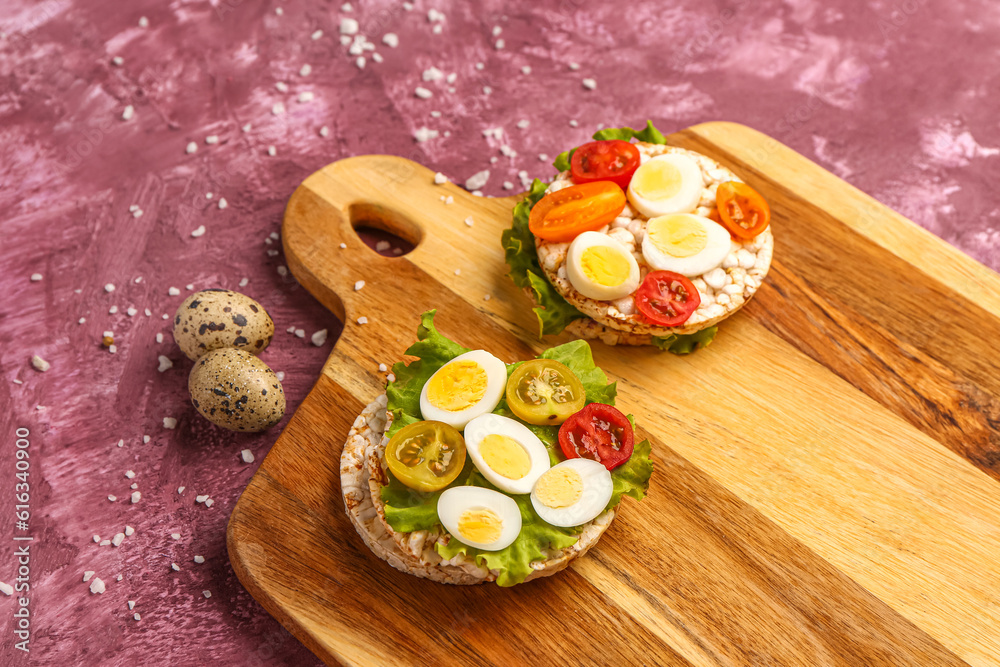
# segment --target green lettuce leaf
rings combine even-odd
[[[616,394],[616,383],[609,383],[606,375],[593,361],[592,350],[586,341],[579,339],[544,351],[539,357],[558,361],[571,369],[581,381],[585,390],[587,403],[595,402],[614,405]]]
[[[573,154],[576,150],[575,146],[574,148],[563,152],[559,154],[553,163],[553,166],[560,172],[569,170],[571,166],[571,162]]]
[[[647,120],[647,126],[642,130],[638,131],[628,127],[618,128],[609,128],[600,130],[593,135],[593,140],[618,140],[629,141],[633,138],[644,142],[656,144],[666,144],[666,137],[658,130],[653,125],[651,121]]]
[[[716,325],[691,334],[673,334],[663,337],[652,337],[652,343],[661,350],[680,355],[688,354],[710,345],[716,336],[718,329]]]
[[[516,286],[520,288],[530,287],[534,292],[538,306],[533,309],[538,319],[540,336],[560,333],[570,321],[586,317],[567,302],[545,278],[538,261],[534,238],[529,228],[530,209],[545,195],[546,184],[535,178],[526,197],[514,207],[512,227],[503,231],[501,239],[506,261],[510,269],[508,274]]]
[[[606,508],[614,508],[625,494],[638,501],[642,500],[648,490],[649,482],[653,469],[653,464],[650,458],[651,446],[648,440],[643,440],[642,442],[635,444],[631,457],[623,464],[612,471],[613,494]],[[634,418],[628,414],[628,420],[634,425]]]

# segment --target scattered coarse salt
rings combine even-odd
[[[159,363],[158,370],[161,373],[172,368],[174,363],[167,357],[163,355],[159,355],[158,358]]]
[[[496,37],[500,35],[502,31],[502,27],[500,26],[494,26],[492,29],[492,34],[495,38]]]
[[[131,495],[131,503],[134,504],[138,503],[141,498],[141,492],[137,491],[133,491]]]
[[[206,136],[204,140],[207,145],[213,145],[219,143],[219,135],[210,135]]]
[[[109,314],[114,314],[118,313],[118,309],[117,305],[112,305],[109,309]]]
[[[438,185],[444,184],[448,182],[448,178],[444,174],[437,172],[434,176],[434,183]]]
[[[346,46],[351,45],[352,41],[352,37],[345,35],[341,35],[339,38],[341,45]]]
[[[118,574],[116,577],[116,581],[120,581],[119,582],[123,580],[123,576],[122,574]]]
[[[204,590],[202,591],[203,595],[206,599],[211,597],[211,592],[208,590]]]
[[[249,133],[252,128],[252,124],[250,123],[246,123],[241,127],[241,131],[244,133]]]
[[[395,48],[398,46],[399,42],[398,36],[394,33],[386,33],[382,38],[383,43],[391,48]]]
[[[426,127],[420,127],[412,134],[418,143],[422,143],[432,139],[436,138],[440,135],[439,131],[430,129]]]
[[[129,479],[131,479],[135,478],[136,474],[133,470],[129,470],[125,472],[125,477]]]
[[[221,209],[225,209],[228,207],[228,203],[226,199],[224,198],[220,198],[218,202],[218,208]]]
[[[127,308],[126,313],[129,317],[134,317],[139,312],[136,308],[129,306],[131,307]]]
[[[422,71],[422,80],[426,82],[441,80],[445,76],[443,72],[439,69],[433,66]]]
[[[386,377],[387,381],[390,382],[395,382],[395,376],[393,373],[389,373]]]
[[[357,323],[360,325],[363,325],[368,323],[368,319],[366,316],[362,316],[357,319]]]
[[[385,363],[380,363],[377,369],[381,372],[386,372],[388,369]]]
[[[591,78],[587,78],[582,80],[583,87],[589,90],[594,90],[597,86],[596,80]]]
[[[197,495],[195,499],[196,503],[202,503],[206,501],[209,497],[208,495]]]
[[[177,424],[177,419],[172,417],[163,417],[163,424],[164,428],[171,429],[175,429]]]
[[[151,440],[151,437],[147,435],[143,435],[143,442],[144,444],[148,444]]]
[[[155,339],[158,344],[162,344],[164,339],[163,334],[161,333],[157,333]]]
[[[483,62],[477,62],[475,65],[475,69],[479,71],[483,70],[485,66]]]
[[[124,439],[120,439],[117,444],[117,448],[118,446],[120,448],[124,446]]]
[[[448,205],[452,204],[454,201],[454,197],[450,195],[449,194],[444,201],[445,204]]]
[[[310,36],[313,41],[315,41],[319,39],[323,36],[323,31],[319,29],[315,30]]]
[[[99,578],[95,577],[91,583],[89,589],[92,594],[103,594],[106,589],[104,582]]]
[[[78,321],[78,324],[82,325],[83,324],[86,322],[86,318],[85,317],[81,317]]]
[[[364,69],[364,68],[366,64],[366,58],[363,56],[358,56],[355,62],[356,66],[360,69]]]
[[[13,595],[14,591],[13,586],[4,582],[0,581],[0,592],[3,592],[5,595],[9,596]]]
[[[100,536],[96,534],[92,536],[92,538],[94,543],[99,543],[100,541]]]
[[[496,50],[500,50],[504,49],[505,45],[505,40],[503,39],[499,39],[495,41],[494,47]]]
[[[136,612],[137,613],[134,613],[133,617],[135,621],[139,621],[141,620],[141,616],[140,613]]]
[[[447,75],[446,80],[448,84],[454,84],[457,79],[458,74],[453,72]]]
[[[482,91],[485,95],[490,95],[492,92],[492,88],[489,86],[483,86]]]
[[[343,242],[342,241],[339,245],[340,249],[345,249],[347,248],[347,244]]]
[[[114,284],[110,283],[107,283],[104,287],[105,292],[110,293],[114,292],[116,288]]]
[[[511,190],[515,187],[513,183],[508,181],[504,181],[502,185],[503,189],[506,190]]]
[[[455,269],[454,274],[454,275],[459,276],[461,275],[461,270],[459,269]]]
[[[383,58],[381,54],[377,53],[372,53],[371,57],[373,61],[377,63],[381,63],[383,62]]]
[[[439,24],[437,24],[433,26],[432,31],[434,34],[441,34],[443,30],[443,27]]]
[[[205,562],[205,558],[203,556],[199,555],[195,555],[193,561],[197,564],[202,564]]]
[[[171,563],[171,569],[174,571],[179,571],[180,569],[179,565],[176,563]]]
[[[440,22],[445,20],[445,15],[441,12],[436,9],[431,8],[428,12],[427,17],[429,22],[433,23],[436,22]]]
[[[530,121],[526,119],[522,119],[516,123],[516,126],[520,129],[526,129],[530,126]]]
[[[185,150],[187,154],[191,154],[195,153],[198,149],[198,145],[195,141],[190,141],[186,146]]]
[[[275,84],[275,88],[280,92],[287,93],[289,89],[288,85],[284,82],[280,81]]]
[[[389,249],[391,245],[388,241],[381,240],[376,243],[375,250],[380,253],[385,251]]]
[[[305,330],[300,328],[297,328],[294,333],[295,336],[300,338],[304,338],[305,336]]]
[[[320,136],[325,138],[329,136],[330,132],[329,128],[326,126],[322,126],[319,131]]]
[[[214,500],[210,498],[205,501],[205,506],[210,508],[214,504]]]
[[[314,97],[314,93],[310,91],[304,91],[299,93],[298,98],[299,103],[307,103],[313,101]]]
[[[199,227],[192,231],[190,235],[195,238],[203,236],[205,233],[206,229],[204,225],[200,225]]]
[[[580,65],[576,62],[572,62],[568,64],[569,69],[575,71],[580,69]]]
[[[152,312],[149,308],[145,308],[144,311],[145,316],[150,317],[151,317],[152,313]]]
[[[574,120],[576,119],[572,119],[569,121],[569,125],[574,128],[578,126],[578,121]]]
[[[272,114],[277,116],[285,113],[285,107],[284,103],[279,101],[272,105]]]
[[[359,29],[359,24],[357,20],[349,17],[343,17],[341,20],[339,29],[341,34],[348,35],[354,35],[358,33]]]
[[[134,534],[135,530],[132,526],[126,525],[125,530],[124,532],[125,536],[130,536]]]
[[[275,375],[279,382],[280,382],[284,381],[285,377],[285,373],[282,371],[277,371],[276,370]]]
[[[131,600],[127,602],[129,610],[133,610],[136,603],[135,601]]]
[[[93,576],[95,573],[95,571],[85,571],[83,575],[83,577],[82,581],[85,583],[89,581]]]
[[[119,56],[116,56],[112,58],[112,64],[116,66],[122,66],[124,62],[123,58]]]
[[[286,332],[290,334],[294,334],[296,329],[296,327],[292,326],[287,329],[286,328]]]
[[[122,113],[122,120],[126,121],[132,119],[134,115],[134,105],[127,105],[124,109]]]
[[[46,372],[51,368],[51,364],[37,354],[32,356],[31,361],[32,366],[37,370],[41,372]]]
[[[531,73],[532,69],[530,66],[526,65],[522,66],[521,70],[523,74],[528,75]]]
[[[115,547],[119,547],[125,538],[125,534],[120,532],[115,535],[112,539],[112,545]]]
[[[421,99],[430,99],[433,95],[432,91],[422,87],[416,87],[414,92],[415,96]]]
[[[179,540],[181,536],[179,533],[171,533],[170,535],[172,539],[177,540]]]
[[[311,337],[311,341],[314,346],[320,347],[324,345],[327,339],[328,333],[327,329],[323,329],[315,332]]]
[[[491,295],[490,294],[486,294],[485,296],[484,294],[484,300],[488,301],[491,299]]]
[[[464,221],[464,222],[468,227],[472,227],[474,224],[474,220],[472,216],[468,216]]]
[[[181,293],[179,289],[175,287],[170,287],[168,290],[168,295],[173,296],[181,295],[179,294]]]
[[[134,483],[130,485],[130,488],[133,489],[133,490],[138,488],[138,487],[137,483]]]
[[[310,75],[312,70],[311,65],[305,64],[299,69],[299,75],[304,77]]]
[[[365,285],[365,281],[363,280],[357,280],[354,286],[354,290],[356,291],[360,291]]]
[[[276,156],[276,148],[274,145],[270,145],[267,149],[267,154],[272,157]]]
[[[480,189],[485,186],[489,179],[490,175],[490,170],[484,170],[479,172],[478,172],[468,178],[465,183],[465,188],[471,191]]]
[[[243,278],[242,278],[238,284],[238,286],[242,288],[247,286],[248,282],[249,284],[249,279],[245,277]]]
[[[99,543],[99,546],[107,546],[111,544],[111,541],[107,539],[103,540]]]
[[[149,21],[147,17],[143,16],[139,19],[138,23],[139,27],[145,28],[149,26]]]
[[[254,456],[251,450],[247,449],[241,450],[241,457],[244,463],[250,463],[254,462]]]

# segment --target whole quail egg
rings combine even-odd
[[[263,431],[277,424],[285,413],[286,401],[281,384],[274,372],[261,360],[245,350],[233,348],[221,348],[206,353],[196,361],[190,373],[188,384],[193,405],[207,419],[217,425],[230,430],[252,432]]]
[[[264,308],[256,301],[240,293],[221,289],[209,289],[192,294],[181,303],[175,315],[173,333],[174,339],[184,354],[194,361],[209,351],[226,347],[242,349],[255,355],[263,351],[271,342],[274,332],[274,323]]]

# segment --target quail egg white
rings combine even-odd
[[[495,414],[484,414],[472,420],[466,425],[464,434],[467,450],[477,468],[489,482],[501,490],[513,494],[529,494],[536,481],[550,466],[549,455],[544,445],[534,433],[518,421]]]
[[[590,459],[572,458],[553,466],[539,477],[531,493],[531,502],[537,514],[547,523],[560,527],[569,527],[581,525],[592,520],[604,511],[613,494],[613,484],[610,472],[600,463]]]
[[[512,498],[492,489],[469,486],[456,486],[442,491],[437,504],[437,513],[442,524],[450,534],[464,544],[487,551],[497,551],[505,548],[515,541],[521,529],[521,514],[516,502]]]
[[[420,396],[420,411],[425,420],[440,421],[462,430],[470,420],[480,415],[493,412],[505,392],[507,376],[505,363],[484,350],[474,350],[455,357],[433,374],[423,386]]]

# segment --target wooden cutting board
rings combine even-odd
[[[652,440],[655,469],[648,496],[640,505],[627,498],[620,516],[591,553],[557,576],[512,588],[444,586],[399,573],[368,552],[345,515],[337,467],[345,436],[362,407],[385,389],[378,363],[393,364],[414,339],[419,313],[435,307],[440,331],[469,348],[486,348],[507,361],[526,358],[566,337],[538,341],[528,301],[509,281],[499,240],[517,198],[477,198],[450,184],[436,187],[431,170],[395,156],[365,156],[341,160],[310,176],[293,194],[285,214],[283,238],[288,264],[297,279],[347,324],[320,376],[249,484],[228,523],[228,547],[234,570],[253,597],[328,664],[903,665],[1000,665],[1000,280],[992,272],[781,144],[740,124],[708,123],[674,134],[669,142],[704,153],[736,171],[771,202],[776,246],[771,273],[751,304],[723,324],[713,346],[683,358],[649,349],[593,346],[597,362],[619,384],[619,406],[635,414],[642,436]],[[382,257],[363,244],[352,228],[362,224],[381,227],[418,244],[403,258]]]

